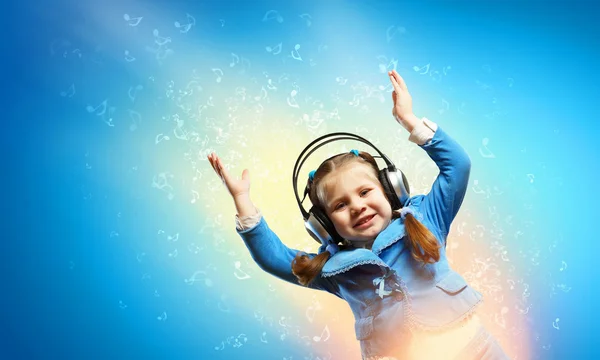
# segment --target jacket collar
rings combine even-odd
[[[405,235],[405,228],[401,219],[395,219],[376,237],[371,250],[358,248],[353,248],[342,250],[333,255],[325,264],[321,272],[321,276],[328,277],[336,275],[347,271],[357,266],[367,264],[378,265],[387,268],[388,266],[378,255],[386,248],[399,241]],[[400,241],[398,246],[405,247],[404,242]]]

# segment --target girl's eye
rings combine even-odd
[[[344,203],[340,203],[333,209],[338,210],[339,210],[343,208],[345,204]]]
[[[361,197],[362,196],[366,195],[370,190],[368,189],[364,189],[366,190],[361,191],[360,195],[361,193]]]

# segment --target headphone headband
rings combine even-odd
[[[316,139],[307,145],[300,154],[294,166],[292,177],[293,190],[299,207],[304,219],[308,219],[309,214],[303,207],[297,189],[297,180],[302,166],[308,157],[315,151],[326,144],[330,142],[341,140],[354,140],[362,142],[374,149],[385,162],[388,170],[391,172],[396,170],[395,166],[386,155],[381,152],[378,148],[366,139],[355,134],[344,132],[337,132],[324,135]],[[320,144],[316,143],[326,139],[329,139]],[[309,151],[309,150],[314,144],[315,148]],[[304,153],[307,153],[305,157],[303,159]],[[330,160],[328,159],[324,161]]]

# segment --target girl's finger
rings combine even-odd
[[[403,78],[398,74],[396,70],[393,70],[393,74],[395,79],[398,84],[402,89],[407,90],[407,88],[406,83],[405,83]]]
[[[396,80],[393,74],[393,73],[390,72],[389,76],[392,84],[396,92],[398,92],[402,89],[401,88],[399,84]]]

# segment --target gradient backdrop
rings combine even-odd
[[[248,167],[252,180],[252,198],[277,233],[291,247],[314,252],[318,247],[305,231],[292,193],[291,172],[298,153],[313,138],[331,131],[350,131],[371,139],[407,173],[414,194],[427,192],[437,172],[433,163],[391,116],[391,89],[386,72],[395,68],[405,79],[414,100],[414,112],[435,121],[462,144],[473,160],[469,190],[451,231],[448,245],[452,266],[486,297],[479,315],[513,359],[598,359],[598,317],[597,155],[600,34],[594,1],[249,1],[115,1],[31,1],[4,6],[3,114],[2,281],[0,356],[4,359],[359,359],[350,309],[336,297],[281,282],[258,269],[235,231],[233,202],[205,158],[215,150],[236,176]],[[318,151],[301,174],[302,180],[327,155],[354,148],[370,150],[353,142],[337,142]]]

